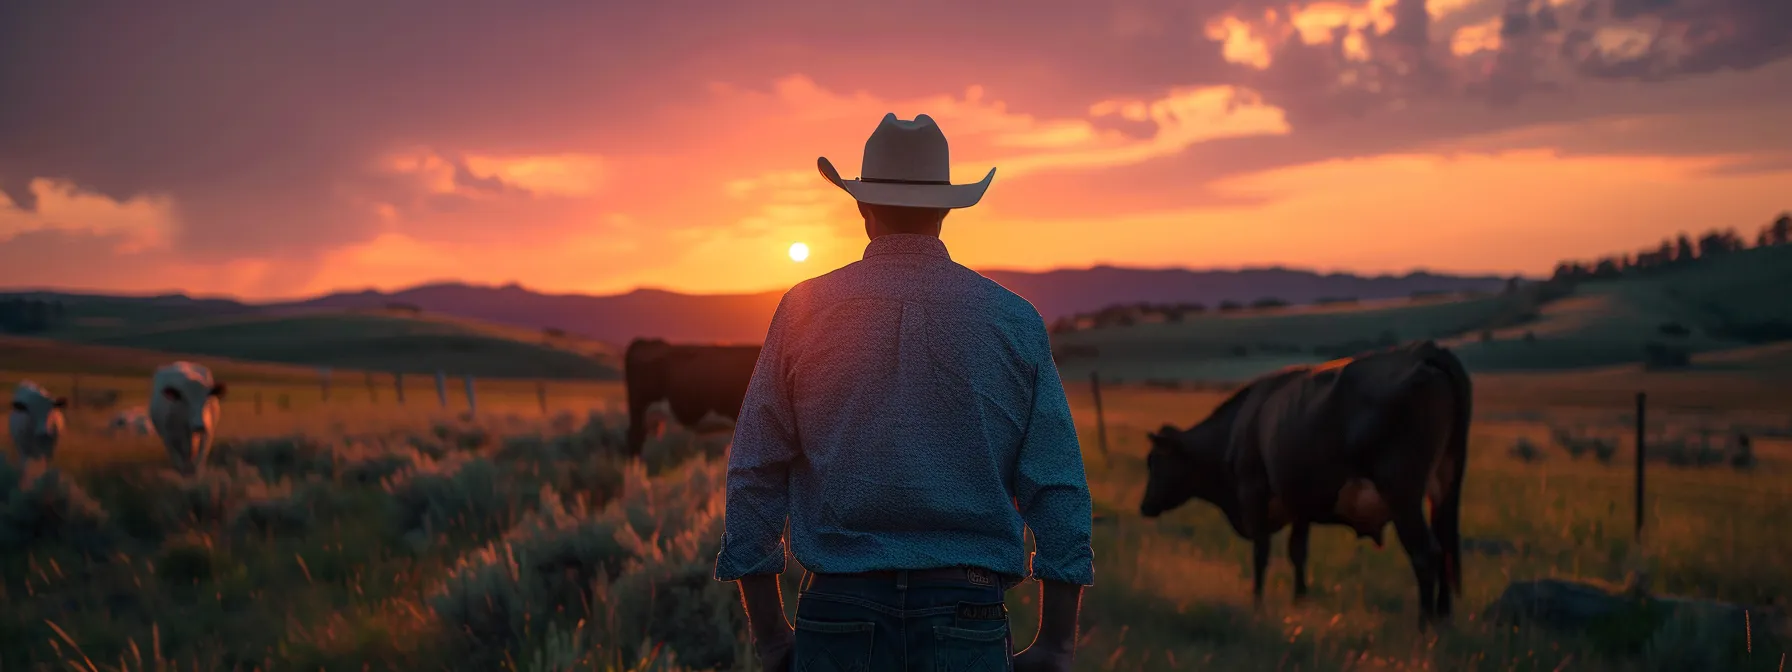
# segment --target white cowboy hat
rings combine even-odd
[[[980,182],[954,185],[950,183],[950,165],[947,139],[933,120],[923,113],[912,120],[899,120],[894,113],[887,113],[865,144],[861,178],[845,181],[827,158],[818,157],[818,167],[823,177],[862,203],[897,206],[952,209],[969,207],[978,203],[993,179],[994,167]]]

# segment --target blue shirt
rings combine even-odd
[[[795,559],[812,572],[833,573],[971,566],[1016,578],[1027,576],[1081,585],[1092,585],[1091,503],[1076,431],[1042,318],[1029,302],[953,260],[937,236],[883,235],[869,242],[862,260],[792,287],[776,309],[736,424],[727,472],[725,528],[714,576],[723,581],[784,571],[786,519]],[[1036,556],[1027,557],[1022,525],[1034,532]]]

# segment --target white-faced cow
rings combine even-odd
[[[1381,546],[1382,530],[1391,521],[1419,582],[1420,628],[1450,614],[1452,593],[1461,594],[1459,513],[1473,390],[1468,374],[1454,354],[1429,340],[1317,365],[1292,367],[1258,378],[1235,392],[1204,420],[1186,431],[1167,426],[1149,435],[1148,483],[1139,511],[1152,518],[1195,497],[1218,506],[1236,533],[1253,542],[1253,596],[1260,605],[1272,534],[1292,525],[1288,545],[1297,600],[1305,596],[1308,537],[1311,524],[1344,524]],[[1429,500],[1431,512],[1428,526],[1423,505]]]
[[[68,405],[65,398],[51,396],[44,388],[31,381],[21,381],[14,390],[9,416],[9,431],[11,440],[23,463],[35,459],[52,460],[63,429],[64,419],[61,411]]]
[[[207,367],[181,360],[156,369],[153,377],[149,408],[149,417],[154,430],[161,439],[177,471],[190,475],[203,467],[213,441],[221,406],[220,400],[226,393],[226,384],[215,380]]]
[[[695,429],[707,414],[713,413],[731,420],[737,419],[762,346],[696,345],[671,344],[661,339],[636,339],[630,343],[624,354],[624,373],[629,412],[628,447],[632,454],[640,454],[646,440],[648,408],[656,402],[665,401],[679,424]]]

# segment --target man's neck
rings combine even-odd
[[[879,232],[870,235],[869,240],[875,240],[888,236],[922,236],[934,238],[940,238],[940,233],[937,229],[930,232],[911,232],[893,231]]]

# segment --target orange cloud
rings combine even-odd
[[[779,80],[765,104],[801,117],[801,123],[817,136],[812,145],[860,146],[871,122],[890,110],[923,110],[939,122],[952,141],[955,180],[979,179],[992,165],[998,167],[997,184],[1045,171],[1097,170],[1171,156],[1195,144],[1221,138],[1286,134],[1291,130],[1281,110],[1266,104],[1250,90],[1234,87],[1208,87],[1173,90],[1154,100],[1111,100],[1092,105],[1086,118],[1045,119],[1010,112],[1002,101],[987,99],[980,87],[969,87],[962,96],[935,96],[912,100],[884,100],[863,92],[844,94],[830,91],[801,76]],[[799,274],[856,258],[862,233],[854,224],[856,213],[849,197],[821,179],[807,164],[725,181],[720,188],[730,202],[747,206],[744,212],[727,220],[734,225],[724,230],[705,229],[677,253],[694,259],[735,247],[768,250],[762,255],[733,263],[718,257],[718,265],[754,267],[751,278],[801,279]],[[1157,132],[1142,138],[1095,127],[1095,121],[1110,115],[1154,124]],[[813,253],[807,264],[795,268],[776,253],[798,240],[809,244]],[[711,89],[731,107],[741,98],[765,97],[758,93],[720,86]],[[859,158],[857,152],[830,156],[850,177]],[[1000,186],[992,188],[990,199],[999,199]]]
[[[423,148],[413,148],[388,153],[375,161],[376,169],[388,174],[402,176],[412,179],[419,186],[429,193],[449,194],[457,191],[454,176],[454,165],[431,150]]]
[[[1461,27],[1450,38],[1451,53],[1457,56],[1466,56],[1480,51],[1496,52],[1500,49],[1501,43],[1500,33],[1501,19],[1496,17],[1479,23]]]
[[[530,156],[497,156],[471,155],[466,158],[466,166],[478,177],[496,177],[506,183],[535,193],[578,197],[591,196],[598,192],[607,177],[608,165],[598,156],[580,154]]]
[[[1269,44],[1250,24],[1231,16],[1225,16],[1207,23],[1204,33],[1210,39],[1222,42],[1222,54],[1226,61],[1249,66],[1261,70],[1269,68],[1272,61]]]
[[[35,179],[27,186],[37,198],[35,212],[18,209],[4,194],[0,194],[0,244],[25,232],[52,230],[78,231],[117,239],[115,253],[130,254],[166,248],[175,230],[174,203],[165,196],[143,195],[121,202],[105,196],[79,190],[72,184],[59,180]]]
[[[1040,270],[1056,266],[1100,263],[1231,267],[1275,264],[1366,272],[1403,272],[1417,267],[1465,271],[1547,273],[1559,258],[1600,254],[1689,228],[1689,222],[1748,224],[1784,207],[1783,186],[1792,176],[1792,170],[1745,175],[1712,174],[1735,157],[1563,157],[1547,150],[1474,154],[1406,154],[1324,162],[1225,179],[1214,186],[1223,193],[1267,199],[1259,205],[1120,214],[1100,219],[1015,219],[972,210],[948,224],[946,237],[955,257],[974,267]],[[1125,236],[1091,235],[1096,231],[1126,231]]]
[[[1629,26],[1606,26],[1595,30],[1593,36],[1593,44],[1598,51],[1606,57],[1615,61],[1621,61],[1639,57],[1649,52],[1653,36],[1652,32]]]

